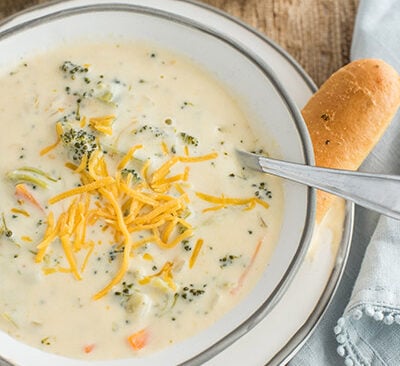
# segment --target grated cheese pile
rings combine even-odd
[[[80,175],[81,186],[63,192],[49,200],[49,205],[55,205],[61,201],[68,200],[67,207],[56,219],[52,210],[47,217],[47,228],[42,241],[37,246],[36,263],[44,263],[43,270],[45,274],[60,272],[73,274],[76,279],[80,281],[96,244],[86,235],[89,227],[101,222],[104,231],[110,231],[119,248],[123,253],[120,265],[113,279],[101,290],[92,297],[96,300],[102,298],[124,278],[135,250],[147,243],[154,243],[164,249],[173,248],[179,243],[193,235],[193,226],[185,219],[190,212],[188,206],[190,201],[185,185],[189,178],[189,164],[201,162],[217,158],[216,152],[201,156],[189,156],[189,151],[185,148],[185,156],[171,156],[157,169],[150,173],[150,159],[143,165],[141,173],[143,180],[137,182],[130,171],[126,176],[122,171],[134,157],[135,152],[144,146],[135,144],[118,163],[112,175],[103,153],[98,148],[89,158],[85,155],[78,167],[71,163],[65,164],[76,173]],[[211,196],[197,191],[196,197],[215,205],[203,210],[204,212],[221,209],[229,205],[244,205],[246,210],[253,209],[257,203],[268,208],[267,203],[255,197],[244,199]],[[55,241],[60,242],[69,267],[48,266],[45,260],[46,253]],[[140,280],[139,284],[148,284],[152,277],[159,276],[175,291],[172,273],[173,263],[167,261],[161,270]],[[108,133],[109,123],[115,117],[107,116],[106,118],[90,119],[90,123],[99,130],[105,128],[104,133]],[[204,241],[198,239],[189,262],[189,268],[193,267]],[[171,168],[178,164],[185,164],[182,173],[171,175]],[[86,251],[83,261],[79,266],[76,254],[82,250]],[[48,152],[57,145],[59,138],[56,143],[41,151],[41,154]],[[134,240],[134,234],[140,234],[141,239]],[[56,126],[58,135],[60,129]],[[165,145],[163,150],[167,152]]]

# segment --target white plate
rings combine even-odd
[[[313,249],[312,257],[308,256],[282,299],[276,304],[274,309],[256,326],[244,336],[208,361],[206,365],[220,365],[227,361],[232,365],[243,365],[278,364],[289,358],[310,333],[315,326],[333,294],[343,269],[349,246],[352,222],[352,207],[349,205],[344,235],[337,255],[332,251],[330,245],[320,246]],[[291,57],[270,41],[240,22],[219,11],[199,3],[175,0],[127,0],[118,2],[122,4],[132,4],[164,11],[193,20],[211,29],[217,29],[220,34],[225,35],[267,62],[297,105],[301,108],[314,92],[315,86],[309,78],[294,61]],[[89,0],[70,0],[37,7],[31,11],[22,13],[2,24],[0,30],[5,30],[27,21],[40,18],[49,13],[60,12],[72,7],[94,4]],[[0,348],[0,353],[20,364],[26,362],[22,356],[13,355],[11,350],[4,350]],[[99,0],[95,3],[110,3],[106,0]],[[307,287],[308,295],[304,297],[304,287]],[[332,239],[326,238],[328,242]]]

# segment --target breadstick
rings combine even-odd
[[[301,112],[308,127],[314,149],[316,165],[323,167],[353,170],[357,170],[383,134],[396,112],[400,104],[400,76],[393,68],[382,60],[374,59],[363,59],[352,62],[335,72],[310,99]],[[317,195],[317,222],[320,222],[331,205],[333,196],[318,190]]]

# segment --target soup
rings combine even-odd
[[[214,323],[245,297],[263,273],[278,237],[282,218],[283,196],[280,180],[247,169],[237,160],[235,148],[267,154],[265,140],[253,135],[240,104],[215,78],[189,59],[150,44],[105,42],[68,45],[28,59],[1,73],[0,94],[0,112],[4,131],[0,137],[1,161],[0,292],[0,327],[15,338],[46,351],[75,358],[110,359],[145,355],[190,337]]]

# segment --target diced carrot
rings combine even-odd
[[[148,339],[149,335],[147,330],[145,329],[141,329],[141,330],[135,333],[134,333],[128,337],[128,341],[131,347],[136,351],[140,350],[145,347],[148,341]]]
[[[87,353],[87,354],[92,352],[95,347],[95,344],[88,344],[84,346],[84,352]]]
[[[25,199],[35,206],[43,212],[44,212],[44,209],[43,208],[30,192],[28,190],[25,185],[26,184],[20,183],[15,186],[15,194],[17,198]]]

